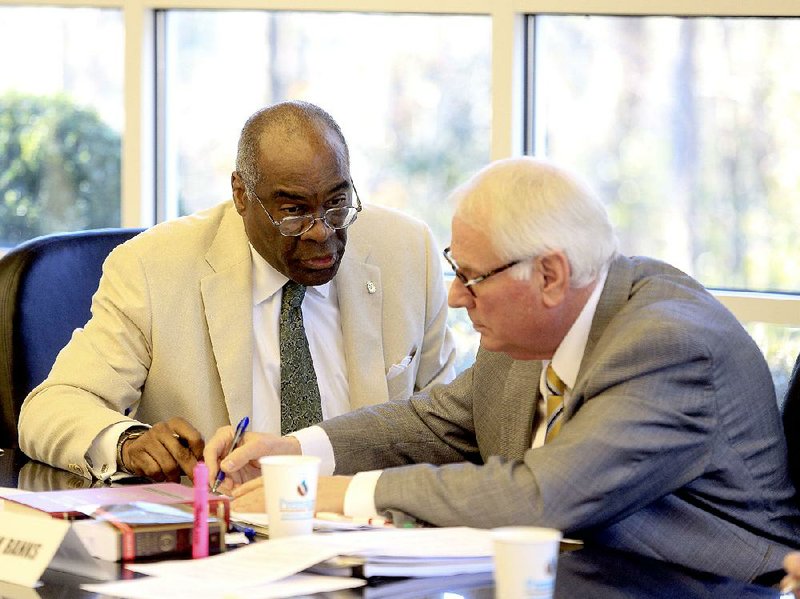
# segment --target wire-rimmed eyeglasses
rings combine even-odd
[[[443,250],[444,257],[450,265],[456,277],[460,280],[462,284],[470,293],[473,297],[477,297],[472,287],[490,277],[506,270],[520,263],[523,260],[515,260],[479,276],[469,279],[462,273],[453,259],[451,253],[451,249],[449,246]]]
[[[362,207],[358,193],[351,180],[351,184],[356,200],[356,206],[349,206],[326,209],[321,216],[315,216],[311,214],[296,216],[288,216],[276,221],[267,210],[258,196],[254,191],[248,191],[257,201],[271,222],[283,236],[292,237],[301,236],[312,228],[317,221],[321,221],[332,230],[345,229],[354,223]]]

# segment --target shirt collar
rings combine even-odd
[[[254,247],[250,243],[250,250],[252,258],[252,298],[254,306],[259,304],[273,297],[276,293],[280,291],[289,279],[273,267],[256,251]],[[307,291],[315,294],[323,299],[327,299],[330,293],[331,281],[321,285],[307,287]]]
[[[557,374],[570,390],[574,387],[577,378],[578,372],[586,347],[592,323],[599,299],[605,284],[608,272],[606,267],[597,278],[597,283],[589,298],[577,318],[556,350],[551,361],[553,368]]]

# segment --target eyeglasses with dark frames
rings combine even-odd
[[[363,208],[357,191],[351,179],[351,184],[356,200],[356,206],[337,207],[328,209],[320,216],[309,214],[298,216],[288,216],[276,221],[267,210],[258,196],[254,191],[248,191],[257,201],[271,222],[283,236],[292,237],[301,236],[312,228],[317,221],[321,221],[332,230],[338,230],[347,228],[355,222],[359,213]]]
[[[500,273],[522,262],[522,260],[515,260],[469,280],[460,270],[452,257],[451,248],[447,247],[443,252],[444,257],[450,265],[456,277],[460,280],[462,284],[470,293],[473,297],[477,297],[472,287],[492,276]]]

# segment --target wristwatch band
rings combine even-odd
[[[122,472],[131,473],[124,464],[122,456],[122,452],[123,446],[126,442],[137,438],[149,431],[149,427],[139,426],[134,426],[127,429],[121,434],[117,443],[116,455],[117,463],[117,469]]]

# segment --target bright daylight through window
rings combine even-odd
[[[331,113],[341,127],[350,147],[353,179],[363,200],[408,211],[429,222],[442,248],[449,242],[450,208],[444,201],[450,189],[489,160],[491,22],[484,16],[391,15],[380,14],[207,11],[168,11],[166,15],[167,161],[167,212],[184,214],[219,202],[230,196],[229,180],[239,131],[246,118],[260,107],[288,99],[302,99],[315,103]]]
[[[800,63],[787,58],[800,54],[800,19],[573,16],[536,16],[531,31],[535,50],[531,73],[535,79],[531,138],[535,151],[580,172],[608,203],[625,253],[650,255],[666,260],[693,275],[708,287],[789,292],[800,292],[800,170],[796,167],[800,156]],[[800,349],[800,330],[749,323],[750,330],[768,356],[780,388]]]

